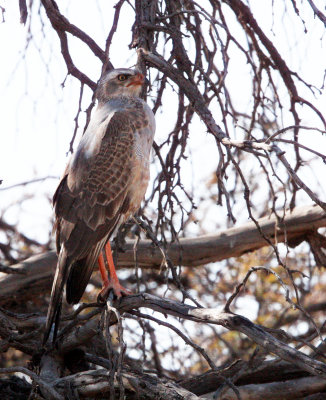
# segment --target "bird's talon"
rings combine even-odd
[[[102,292],[102,291],[98,294],[97,298],[97,302],[101,304],[105,303],[106,301],[106,299]]]
[[[115,297],[119,299],[123,296],[127,296],[132,294],[133,293],[119,284],[120,283],[112,284],[110,281],[107,285],[106,283],[99,293],[97,298],[98,302],[106,302],[109,296],[110,291],[112,290]]]

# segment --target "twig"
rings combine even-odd
[[[50,176],[52,175],[44,177],[38,178],[22,182],[12,185],[5,187],[1,187],[0,190],[1,191],[9,190],[17,187],[24,186],[44,181],[48,179],[53,179],[57,180],[60,178],[57,176]]]
[[[26,0],[19,0],[20,18],[20,22],[25,25],[27,18],[28,14]]]

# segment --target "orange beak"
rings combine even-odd
[[[132,80],[127,86],[127,87],[134,86],[139,86],[143,85],[144,81],[144,75],[140,73],[137,73],[132,79]]]

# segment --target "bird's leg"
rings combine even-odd
[[[103,283],[103,287],[98,296],[99,299],[102,300],[106,299],[108,295],[110,289],[112,289],[118,298],[124,295],[128,295],[132,293],[121,285],[117,276],[113,260],[110,242],[108,241],[105,247],[105,253],[108,263],[109,274],[110,278],[108,276],[107,270],[106,270],[104,258],[102,252],[100,255],[98,260],[100,273],[102,278]]]
[[[108,285],[109,285],[109,280],[108,275],[105,264],[104,258],[102,252],[101,252],[98,259],[99,269],[101,276],[103,284],[103,288],[104,287]]]

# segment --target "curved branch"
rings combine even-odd
[[[241,332],[268,352],[276,355],[282,359],[291,363],[313,375],[326,378],[326,364],[313,359],[305,354],[293,348],[270,334],[261,326],[253,323],[248,319],[240,315],[229,312],[222,312],[219,310],[211,308],[199,308],[195,307],[169,299],[163,298],[146,293],[140,293],[123,297],[113,302],[113,305],[121,315],[126,312],[143,307],[156,311],[164,315],[171,315],[178,318],[190,320],[196,322],[219,325],[229,330]],[[81,337],[80,332],[81,328],[74,329],[70,334],[70,338],[63,338],[62,342],[57,344],[60,351],[70,350],[74,347],[67,345],[73,342],[72,338],[75,337],[75,341],[74,346],[79,345],[86,341],[79,341],[78,338],[87,336],[87,341],[98,332],[94,328],[98,323],[97,319],[88,321],[82,328],[86,331]],[[110,324],[116,324],[116,316],[112,313]]]
[[[60,13],[58,6],[54,0],[41,0],[42,3],[46,11],[46,13],[53,27],[59,35],[59,32],[68,32],[79,39],[86,44],[96,57],[98,57],[103,63],[105,60],[105,52],[99,47],[95,41],[82,30],[76,26],[70,23],[66,17]]]
[[[152,375],[125,371],[120,374],[125,390],[136,394],[138,398],[145,398],[151,400],[162,399],[181,400],[179,399],[192,400],[200,399],[196,395],[179,386],[171,381],[164,382]],[[92,370],[87,371],[59,379],[53,383],[57,391],[64,392],[68,384],[74,387],[82,397],[93,397],[97,395],[102,395],[106,392],[110,392],[110,371],[105,369]],[[115,390],[119,393],[119,383],[115,378],[114,385]]]
[[[320,20],[325,26],[326,28],[326,17],[318,8],[314,3],[313,0],[308,0],[308,2],[310,5],[314,13]]]
[[[307,377],[303,378],[261,384],[253,384],[241,386],[238,389],[241,396],[241,400],[267,400],[284,399],[284,394],[286,394],[286,400],[295,400],[305,398],[306,400],[308,395],[326,391],[326,383],[325,379],[318,377]],[[230,388],[227,391],[223,393],[223,400],[235,400],[234,394]],[[207,397],[211,394],[204,396],[209,399],[214,397]],[[317,397],[317,399],[321,399],[323,397]]]
[[[69,51],[68,42],[66,31],[70,32],[88,44],[89,48],[93,51],[95,55],[100,56],[101,61],[104,61],[104,53],[97,45],[94,41],[78,28],[73,25],[69,23],[67,19],[59,13],[58,8],[56,4],[53,0],[41,0],[44,7],[46,11],[48,17],[54,29],[57,33],[59,37],[61,46],[61,52],[66,64],[68,70],[68,74],[70,74],[75,77],[95,91],[97,85],[85,74],[78,69],[75,65],[72,59]]]
[[[180,238],[178,243],[171,243],[166,253],[174,265],[180,265],[194,267],[234,257],[240,256],[245,253],[256,250],[267,245],[266,241],[257,230],[255,223],[251,222],[241,226],[225,230],[213,235],[207,235],[195,238]],[[31,299],[37,294],[50,291],[57,261],[57,256],[53,250],[30,258],[12,267],[18,274],[0,277],[0,305],[4,305],[14,301]],[[297,244],[306,238],[307,234],[314,230],[326,226],[326,212],[318,206],[305,206],[295,208],[292,212],[288,212],[283,220],[274,216],[261,218],[257,220],[265,237],[274,239],[278,242],[292,241]],[[140,268],[160,268],[163,260],[162,251],[153,245],[152,240],[141,240],[137,247],[137,261]],[[117,266],[121,268],[134,268],[135,264],[134,255],[134,241],[128,241],[124,247],[123,252],[119,252]],[[15,293],[15,300],[12,299],[12,293]]]
[[[253,323],[245,317],[231,313],[221,312],[217,309],[197,308],[170,300],[144,293],[139,295],[129,296],[118,300],[115,305],[118,310],[121,314],[134,308],[147,307],[155,311],[174,316],[194,321],[220,325],[229,330],[234,330],[243,333],[256,343],[269,352],[275,354],[284,360],[290,362],[308,372],[312,374],[326,378],[326,364],[315,360],[301,352],[298,351],[279,340],[264,330],[264,328]]]

